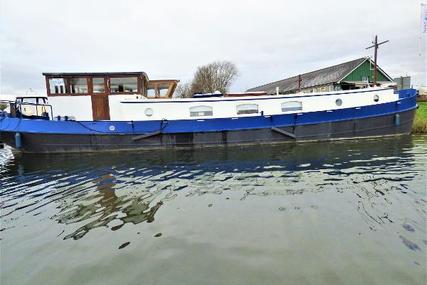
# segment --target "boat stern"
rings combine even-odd
[[[15,139],[16,132],[8,132],[0,131],[0,143],[3,143],[11,147],[16,148]]]

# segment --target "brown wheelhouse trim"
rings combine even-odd
[[[171,79],[161,79],[159,80],[149,80],[148,83],[148,89],[154,89],[155,95],[154,97],[148,97],[151,99],[155,98],[157,99],[161,98],[163,99],[168,98],[172,98],[174,92],[179,82],[179,80]],[[167,91],[166,95],[162,96],[160,94],[160,89],[163,84],[163,86],[167,85],[168,87],[167,86],[168,91]]]
[[[51,96],[50,90],[49,77],[45,76],[45,81],[47,93],[48,98],[50,96]]]
[[[62,96],[60,97],[69,96],[91,96],[92,108],[92,116],[93,120],[110,120],[109,96],[112,95],[133,95],[131,94],[147,96],[148,76],[143,72],[121,72],[103,73],[97,72],[99,73],[44,73],[47,93],[48,97]],[[137,78],[137,92],[111,92],[111,86],[110,82],[111,78]],[[70,89],[71,84],[70,80],[75,78],[86,79],[87,89],[87,93],[72,93]],[[64,84],[63,93],[51,93],[50,79],[62,79]],[[93,81],[94,78],[104,78],[104,92],[94,92]]]

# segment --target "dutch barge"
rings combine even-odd
[[[124,72],[118,73],[45,73],[47,96],[19,97],[9,105],[8,111],[0,113],[0,140],[24,152],[42,153],[128,150],[171,147],[182,147],[311,141],[410,134],[416,108],[416,89],[396,90],[385,87],[370,87],[362,89],[313,93],[281,94],[268,94],[261,92],[230,94],[212,94],[190,98],[172,98],[178,80],[150,80],[144,72]]]

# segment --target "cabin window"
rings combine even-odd
[[[159,84],[158,87],[159,96],[162,97],[166,97],[168,94],[169,88],[169,84]]]
[[[17,98],[16,101],[20,104],[44,104],[46,103],[46,99],[42,97],[26,97],[22,98]]]
[[[70,93],[75,94],[86,94],[88,93],[88,89],[87,78],[72,78],[70,79],[69,80],[69,87]]]
[[[337,106],[341,106],[343,102],[342,101],[341,99],[336,99],[335,103],[336,103]]]
[[[236,107],[237,113],[238,115],[245,114],[253,114],[258,113],[258,105],[256,104],[241,104]]]
[[[147,89],[147,97],[150,98],[155,98],[156,96],[156,90],[154,88],[151,88]]]
[[[46,98],[40,97],[24,97],[26,98],[21,98],[17,99],[18,102],[24,104],[26,103],[31,104],[46,104]]]
[[[53,79],[49,79],[49,84],[50,94],[62,94],[66,93],[65,83],[63,78],[51,78]]]
[[[379,100],[379,96],[378,95],[374,95],[374,102],[378,102]]]
[[[212,116],[213,114],[213,108],[209,106],[193,106],[195,107],[190,107],[190,117],[208,116]]]
[[[290,102],[285,102],[281,104],[281,106],[282,112],[299,111],[303,110],[302,109],[302,102],[298,101],[288,101]]]
[[[37,98],[22,98],[21,101],[21,103],[35,104],[39,103],[37,101]]]
[[[105,93],[105,79],[103,78],[93,78],[93,93]]]
[[[123,78],[111,78],[110,81],[110,88],[112,93],[136,93],[138,92],[137,79],[136,77],[125,77]]]

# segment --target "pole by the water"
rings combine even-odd
[[[377,62],[378,47],[383,44],[389,42],[389,40],[384,41],[380,43],[378,43],[378,38],[376,34],[373,43],[372,41],[373,45],[366,48],[367,49],[374,48],[374,72],[373,85],[376,86],[377,86],[378,71]]]
[[[374,41],[375,46],[374,53],[374,86],[378,85],[377,84],[377,60],[378,44],[378,39],[376,34]]]

